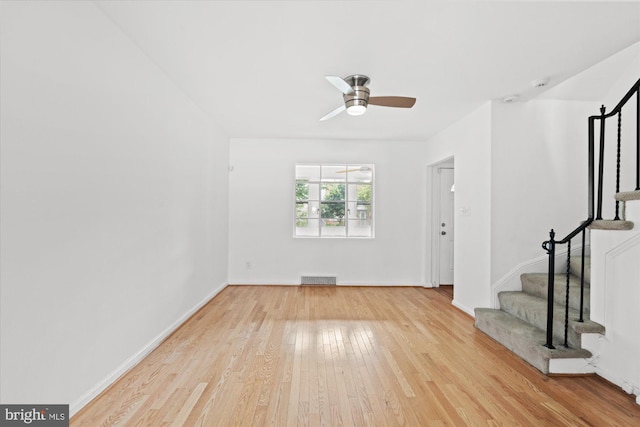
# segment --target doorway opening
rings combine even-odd
[[[454,208],[455,192],[454,169],[454,159],[450,158],[431,166],[431,219],[431,284],[453,299],[454,273]]]

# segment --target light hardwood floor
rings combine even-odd
[[[89,425],[166,426],[293,426],[388,425],[427,426],[462,425],[485,426],[640,426],[640,408],[631,397],[597,377],[546,377],[475,328],[472,319],[452,306],[444,293],[424,288],[229,286],[180,328],[154,352],[71,419],[71,426]]]

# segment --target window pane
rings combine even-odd
[[[319,220],[315,219],[296,219],[296,236],[319,236]]]
[[[300,202],[296,203],[296,224],[300,226],[306,226],[306,222],[301,220],[310,219],[318,219],[320,211],[319,206],[319,202],[315,201],[311,202]]]
[[[305,201],[309,199],[309,185],[306,181],[300,180],[296,180],[296,201]]]
[[[348,182],[356,182],[371,183],[373,176],[373,169],[372,165],[351,165],[347,167],[348,175]]]
[[[351,201],[366,202],[370,203],[372,200],[372,186],[369,184],[348,184],[348,199]]]
[[[308,217],[311,218],[318,218],[320,213],[320,203],[317,201],[311,201],[309,202],[309,206]]]
[[[357,202],[348,202],[348,210],[347,214],[349,219],[353,219],[370,220],[372,217],[372,205],[367,203]]]
[[[357,215],[356,215],[358,219],[362,220],[366,220],[370,222],[372,218],[372,206],[368,204],[364,204],[358,203],[356,209]]]
[[[321,233],[322,236],[346,236],[346,231],[345,222],[343,218],[338,220],[322,220],[322,224]]]
[[[316,183],[312,183],[308,184],[309,189],[308,196],[309,200],[320,200],[320,184]]]
[[[372,237],[372,224],[371,220],[349,220],[348,228],[349,236],[364,237]]]
[[[320,165],[296,165],[296,179],[299,180],[312,181],[316,181],[316,182],[320,180]]]
[[[337,166],[322,166],[322,182],[344,182],[346,179],[347,171],[347,167],[343,165]]]
[[[296,219],[304,218],[308,218],[309,216],[309,204],[305,202],[300,202],[296,203]]]
[[[345,184],[321,184],[321,200],[326,201],[345,201]]]
[[[330,220],[342,219],[345,215],[345,206],[344,202],[339,202],[335,203],[329,202],[327,203],[323,202],[320,209],[321,211],[321,217]]]

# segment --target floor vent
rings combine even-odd
[[[337,284],[335,276],[301,276],[301,285],[335,285]]]

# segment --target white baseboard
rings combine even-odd
[[[300,286],[300,283],[292,282],[282,282],[274,281],[270,282],[258,281],[243,281],[236,283],[229,283],[229,286],[286,286]]]
[[[183,315],[151,341],[130,357],[105,378],[93,387],[78,399],[70,404],[69,412],[69,416],[72,417],[86,405],[127,372],[134,367],[161,344],[167,338],[194,314],[229,285],[225,282],[216,289]]]
[[[366,286],[373,287],[424,287],[424,284],[420,283],[421,284],[415,283],[395,283],[383,282],[379,283],[365,282],[360,283],[356,282],[350,283],[338,283],[337,286],[347,286],[368,287]]]
[[[461,304],[454,299],[451,304],[462,311],[474,318],[475,318],[475,313],[473,309],[465,306]]]
[[[350,286],[367,287],[420,287],[429,288],[434,287],[429,284],[426,285],[422,283],[396,283],[382,282],[378,283],[372,282],[351,282],[349,283],[338,283],[335,285],[327,285],[330,286],[342,286],[346,287]],[[235,286],[306,286],[318,286],[316,285],[301,285],[298,281],[297,283],[291,282],[266,282],[262,281],[258,282],[250,281],[245,281],[241,283],[231,283],[228,285]]]
[[[584,374],[592,374],[596,372],[595,366],[591,363],[591,359],[579,358],[558,358],[549,360],[549,374],[569,374],[573,375]]]

